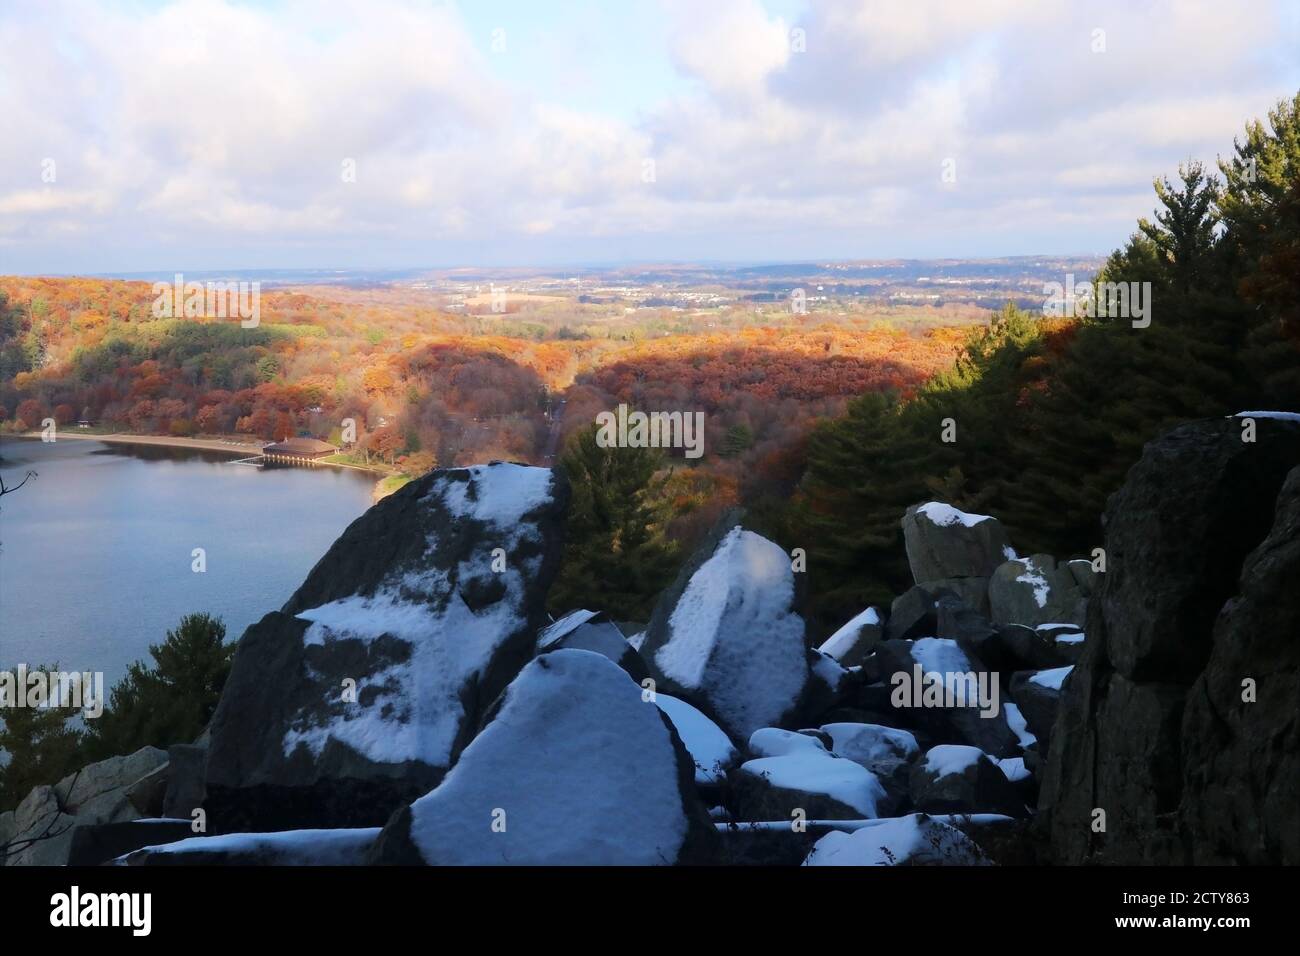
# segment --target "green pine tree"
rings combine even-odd
[[[130,665],[127,675],[112,688],[108,709],[90,724],[87,745],[93,759],[130,753],[146,745],[165,747],[174,743],[191,741],[200,735],[212,716],[229,673],[235,645],[224,643],[226,628],[221,619],[202,612],[185,616],[174,631],[168,631],[165,642],[149,646],[154,665],[149,667],[139,660]]]
[[[559,462],[572,487],[562,568],[549,594],[549,610],[557,614],[583,607],[606,612],[617,619],[646,620],[659,593],[671,582],[679,561],[677,546],[665,537],[664,528],[672,507],[664,494],[663,454],[652,448],[600,447],[597,427],[577,433]]]

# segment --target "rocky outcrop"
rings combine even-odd
[[[470,865],[558,865],[575,864],[651,865],[705,861],[717,836],[695,792],[693,762],[669,720],[624,671],[600,653],[562,648],[533,660],[507,689],[496,713],[439,786],[396,814],[375,847],[377,862]]]
[[[660,689],[689,702],[711,716],[735,740],[745,740],[758,728],[778,725],[797,711],[810,687],[810,652],[804,643],[804,621],[797,611],[798,597],[790,558],[779,546],[742,526],[735,512],[720,522],[657,604],[640,651]]]
[[[949,578],[986,577],[1011,554],[1009,540],[1000,522],[990,516],[969,514],[939,502],[930,502],[908,508],[902,520],[906,552],[914,580],[922,583]]]
[[[1296,533],[1300,519],[1300,424],[1260,419],[1255,442],[1244,442],[1238,421],[1216,420],[1188,424],[1149,444],[1106,510],[1106,569],[1089,609],[1085,649],[1064,689],[1039,804],[1057,861],[1072,863],[1300,862],[1300,832],[1295,800],[1300,734],[1296,714],[1300,669],[1296,638],[1300,614],[1300,551]],[[1254,680],[1255,702],[1243,699]]]
[[[6,865],[63,865],[68,863],[75,828],[127,822],[156,813],[155,801],[160,793],[156,786],[137,786],[167,764],[167,753],[152,747],[145,747],[129,755],[115,757],[88,765],[51,786],[38,786],[27,795],[12,814],[7,845]]]
[[[435,785],[475,733],[486,709],[532,655],[535,636],[545,622],[544,597],[557,565],[567,489],[550,470],[497,462],[490,465],[432,472],[376,504],[343,533],[280,612],[271,612],[242,636],[212,727],[206,774],[206,807],[212,832],[328,826],[373,826]]]

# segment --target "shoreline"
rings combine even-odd
[[[176,436],[161,436],[114,432],[105,434],[79,433],[61,429],[57,434],[56,441],[69,439],[99,441],[112,444],[128,444],[147,445],[219,452],[238,458],[262,455],[262,444],[226,441],[219,439],[188,438]],[[372,493],[372,501],[379,499],[375,496],[380,486],[389,475],[364,466],[343,462],[318,460],[313,465],[354,470],[374,475],[376,479],[376,486]],[[41,440],[41,431],[1,436],[25,440]]]
[[[84,433],[76,433],[69,430],[60,429],[56,436],[56,441],[69,439],[80,440],[95,440],[107,443],[130,444],[138,444],[224,452],[236,456],[261,455],[262,444],[234,443],[217,439],[196,439],[173,436],[139,435],[119,432],[102,434]],[[42,434],[38,431],[7,436],[23,439],[41,440]]]

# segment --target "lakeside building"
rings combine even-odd
[[[266,458],[273,460],[296,462],[311,461],[338,453],[339,449],[328,443],[314,438],[302,437],[294,437],[262,446],[262,455]]]

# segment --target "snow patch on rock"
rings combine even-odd
[[[679,784],[676,749],[660,708],[642,701],[641,688],[603,654],[563,648],[531,661],[508,688],[498,714],[466,749],[438,788],[411,804],[410,839],[425,861],[441,865],[652,865],[674,863],[687,836],[688,821]]]

